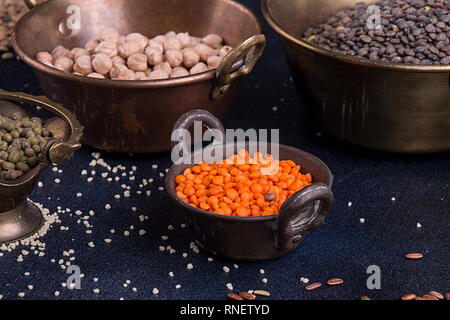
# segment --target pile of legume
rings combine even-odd
[[[170,31],[164,35],[160,35],[150,39],[139,33],[132,33],[126,36],[120,35],[117,30],[110,28],[105,30],[99,39],[90,40],[83,48],[74,48],[70,50],[62,46],[55,47],[51,52],[39,52],[35,58],[40,62],[58,69],[76,74],[95,78],[119,80],[156,80],[182,77],[197,74],[217,68],[226,54],[233,49],[229,46],[223,45],[223,38],[216,34],[210,34],[202,38],[190,36],[189,33],[177,33]]]
[[[23,1],[13,0],[0,0],[0,51],[8,51],[10,48],[10,37],[13,29],[18,20],[28,11],[28,9]],[[12,52],[2,53],[2,59],[9,59],[13,57]],[[38,3],[44,2],[47,0],[39,0]]]
[[[48,141],[50,136],[48,129],[44,127],[40,118],[34,117],[30,118],[26,117],[17,121],[7,117],[0,116],[0,162],[1,168],[0,175],[0,179],[9,180],[14,180],[30,170],[32,168],[37,166],[42,155],[42,149]]]
[[[380,10],[379,29],[368,30],[368,23],[374,16],[368,8],[369,4],[357,3],[354,8],[341,10],[334,16],[328,18],[326,22],[306,31],[303,39],[329,50],[345,54],[382,62],[432,65],[450,65],[450,2],[446,0],[383,0],[374,3]]]
[[[177,185],[175,190],[178,197],[194,207],[219,214],[244,217],[257,216],[264,216],[277,214],[282,204],[292,195],[312,183],[312,174],[301,174],[299,165],[290,160],[284,161],[274,160],[271,155],[262,156],[258,151],[251,158],[247,151],[242,150],[230,158],[223,161],[212,164],[201,163],[184,171],[182,175],[178,175],[175,179]],[[274,167],[274,165],[278,165],[277,169],[268,176],[261,173],[264,168]]]

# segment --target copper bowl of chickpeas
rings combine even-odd
[[[263,53],[266,42],[261,22],[252,11],[243,5],[232,0],[134,0],[130,1],[118,0],[55,0],[40,5],[29,11],[17,24],[12,36],[12,44],[19,57],[32,67],[48,98],[63,104],[74,113],[85,127],[83,142],[101,150],[126,153],[152,153],[171,150],[170,137],[172,126],[178,117],[189,111],[200,107],[223,119],[236,91],[240,78],[250,73]]]

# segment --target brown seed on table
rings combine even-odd
[[[425,298],[427,300],[438,300],[440,299],[434,296],[429,294],[426,294],[422,297]]]
[[[275,193],[271,192],[269,192],[265,194],[265,200],[268,202],[270,202],[276,199],[276,197]]]
[[[370,298],[366,296],[362,296],[360,299],[364,301],[372,300]]]
[[[423,255],[420,253],[410,253],[406,255],[406,258],[409,259],[415,260],[423,258]]]
[[[331,286],[335,285],[339,285],[344,283],[343,279],[337,278],[332,278],[327,281],[327,284]]]
[[[239,296],[246,300],[255,300],[256,298],[257,297],[253,294],[246,292],[241,292],[240,291]]]
[[[424,298],[419,296],[415,298],[413,299],[415,300],[427,300]]]
[[[323,284],[320,283],[313,283],[305,287],[305,290],[309,291],[314,290],[318,288]]]
[[[429,292],[430,295],[434,296],[439,299],[441,300],[445,298],[444,297],[440,292],[432,290],[432,291]]]
[[[417,297],[416,294],[412,293],[408,293],[410,294],[406,294],[401,297],[401,299],[406,301],[415,299]]]
[[[448,291],[445,295],[445,299],[448,300],[450,300],[450,294]]]
[[[14,58],[14,54],[11,52],[5,52],[7,53],[3,53],[1,56],[2,59],[5,60],[10,60]]]
[[[228,296],[230,299],[235,300],[245,300],[240,296],[238,295],[233,293],[229,293]]]

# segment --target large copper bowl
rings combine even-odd
[[[103,150],[131,153],[160,152],[170,150],[170,135],[173,124],[179,116],[192,109],[203,108],[223,119],[237,87],[235,79],[250,72],[264,49],[265,41],[260,21],[248,8],[232,0],[75,0],[54,0],[35,7],[18,22],[12,37],[13,46],[17,54],[33,68],[45,92],[50,99],[62,103],[73,112],[85,127],[84,143]],[[62,72],[37,62],[33,57],[40,51],[48,51],[58,45],[63,45],[68,48],[83,47],[88,40],[98,37],[105,27],[114,27],[124,34],[139,32],[151,37],[173,30],[177,32],[186,31],[192,35],[204,36],[210,33],[217,33],[223,36],[226,43],[237,48],[229,54],[218,69],[194,76],[160,81],[124,81],[92,79]],[[70,5],[77,5],[81,10],[81,30],[71,30],[65,27],[73,12],[66,13]],[[240,57],[251,48],[256,48],[244,63]],[[240,60],[242,64],[238,70],[233,72]],[[34,1],[27,0],[28,5]]]
[[[348,56],[323,49],[302,40],[302,34],[310,27],[318,25],[345,7],[352,7],[358,2],[374,3],[374,0],[262,0],[262,11],[269,24],[281,35],[282,41],[298,91],[303,97],[307,113],[318,129],[355,144],[380,150],[408,153],[442,151],[450,149],[450,65],[435,66],[381,63],[359,58]]]

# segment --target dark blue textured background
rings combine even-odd
[[[76,153],[74,160],[59,166],[63,173],[55,173],[49,168],[40,176],[45,188],[37,188],[30,197],[55,213],[58,206],[71,209],[71,213],[60,213],[61,224],[55,224],[42,241],[46,243],[45,257],[28,254],[20,264],[16,260],[23,247],[5,253],[0,259],[0,294],[6,299],[17,299],[18,292],[26,292],[25,299],[178,299],[224,299],[229,291],[225,284],[232,283],[235,290],[264,289],[270,291],[273,299],[359,299],[363,294],[375,299],[396,299],[409,292],[424,294],[431,290],[446,292],[449,288],[449,208],[450,158],[448,153],[428,155],[398,155],[375,152],[347,145],[324,135],[318,138],[316,132],[305,130],[305,122],[299,109],[299,101],[277,36],[266,24],[268,46],[262,59],[252,74],[243,80],[237,96],[224,124],[226,128],[281,128],[281,143],[294,146],[312,153],[325,161],[335,176],[334,190],[336,202],[323,227],[309,234],[297,250],[279,260],[255,263],[238,263],[238,270],[233,266],[234,262],[217,259],[209,263],[207,252],[194,253],[190,248],[191,237],[188,230],[179,227],[184,221],[165,192],[158,190],[165,179],[158,174],[171,165],[167,154],[132,157],[102,152],[102,157],[112,166],[123,164],[128,170],[137,165],[136,182],[122,176],[120,182],[108,182],[100,176],[103,167],[89,168],[94,150],[88,147]],[[0,60],[0,88],[38,94],[43,93],[31,70],[23,62]],[[71,291],[60,286],[69,276],[52,259],[68,261],[62,251],[75,249],[75,263],[85,275],[81,289]],[[306,292],[299,277],[307,277],[312,282],[323,282],[332,277],[342,277],[346,283],[337,287],[324,286],[312,292]],[[381,268],[381,290],[368,290],[366,268],[374,264]],[[81,210],[85,216],[91,208],[96,214],[88,220],[93,226],[91,235],[86,234],[84,224],[77,224],[76,210]],[[115,200],[114,195],[123,194],[122,183],[132,186],[132,197]],[[80,174],[83,169],[97,171],[92,183],[85,182],[87,177]],[[420,252],[425,256],[419,261],[406,260],[405,253]],[[138,188],[143,178],[154,178],[154,182],[146,188]],[[160,245],[171,245],[177,253],[160,252]],[[245,0],[249,4],[260,16],[259,1]],[[136,226],[128,238],[122,234],[131,225]],[[138,215],[148,215],[150,219],[141,224]],[[126,288],[122,285],[128,279],[133,282]],[[139,228],[148,232],[143,236],[138,235]],[[60,225],[69,227],[69,231],[60,231]],[[232,270],[225,274],[222,266],[227,266]],[[154,287],[159,289],[158,296],[151,293]],[[87,247],[90,240],[96,244],[95,248]],[[191,270],[185,269],[188,262],[195,267]],[[145,196],[145,190],[152,190],[151,197]],[[112,210],[105,210],[105,203],[111,204]],[[111,245],[104,242],[104,238],[112,238]],[[170,237],[166,242],[161,239],[162,234]],[[94,288],[100,288],[100,294],[93,294]],[[53,295],[56,290],[62,292],[58,298]],[[54,178],[60,178],[62,182],[55,185]],[[135,194],[136,190],[144,190],[142,195]],[[132,212],[131,206],[137,206],[137,212]],[[110,234],[109,229],[116,229],[116,234]],[[168,224],[175,227],[173,231],[168,230]],[[266,270],[264,275],[259,273],[260,268]],[[79,192],[84,193],[81,198],[75,196]],[[262,281],[263,277],[269,279],[265,285]],[[365,223],[360,223],[359,218],[365,218]],[[174,271],[173,279],[167,274]],[[415,227],[419,221],[423,228]],[[34,285],[30,292],[27,285]],[[156,163],[159,169],[151,169]],[[183,286],[175,290],[176,284]]]

